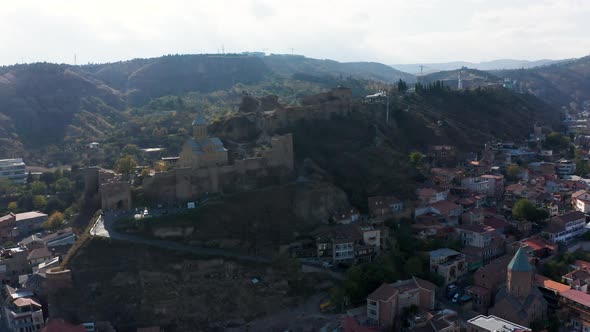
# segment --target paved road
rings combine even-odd
[[[147,245],[168,249],[192,253],[198,255],[231,258],[248,261],[262,263],[270,263],[273,257],[246,254],[241,251],[226,249],[197,247],[173,241],[146,238],[142,236],[117,232],[113,226],[116,220],[133,216],[133,212],[125,213],[109,213],[99,216],[90,231],[90,235],[110,238],[118,240]],[[334,278],[338,280],[345,280],[344,273],[328,269],[306,261],[303,259],[300,261],[302,265],[307,265],[317,270],[322,270],[328,273]]]
[[[147,238],[137,235],[121,233],[114,230],[113,225],[116,220],[129,215],[120,213],[119,215],[99,216],[90,231],[90,235],[110,238],[130,242],[174,250],[193,253],[194,254],[206,256],[217,256],[262,263],[269,263],[273,260],[271,257],[251,255],[239,251],[226,249],[210,248],[197,247],[180,243],[179,242]]]

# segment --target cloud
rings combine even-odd
[[[306,56],[347,61],[378,61],[386,63],[409,63],[460,60],[476,61],[510,57],[527,59],[576,57],[586,55],[590,47],[590,22],[586,19],[590,14],[590,2],[582,0],[545,1],[541,0],[453,0],[377,0],[361,3],[350,0],[299,1],[237,0],[200,1],[180,0],[81,1],[55,0],[44,2],[24,0],[8,0],[0,3],[0,45],[0,65],[26,61],[72,62],[76,52],[79,62],[104,62],[177,53],[214,53],[223,46],[227,52],[262,50],[277,53],[290,53],[290,48]]]

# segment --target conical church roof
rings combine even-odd
[[[194,121],[192,122],[192,126],[199,125],[207,125],[207,121],[203,115],[202,113],[198,113]]]
[[[510,262],[508,266],[508,270],[510,271],[523,272],[528,272],[532,271],[532,267],[529,262],[528,258],[524,249],[520,247],[517,252]]]

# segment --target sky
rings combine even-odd
[[[375,61],[388,64],[445,62],[458,60],[475,62],[509,58],[531,60],[581,57],[590,54],[590,0],[386,0],[382,1],[282,0],[206,0],[163,0],[159,1],[109,0],[0,0],[0,65],[43,61],[62,63],[100,63],[173,54],[183,54],[254,51],[301,54],[309,57],[342,61]]]

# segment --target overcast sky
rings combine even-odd
[[[342,61],[378,61],[388,64],[442,62],[457,60],[482,61],[504,58],[536,60],[546,58],[555,59],[585,56],[590,53],[590,0],[387,0],[381,1],[359,0],[354,1],[306,0],[289,1],[283,0],[203,1],[163,0],[159,1],[93,0],[0,0],[0,64],[43,61],[73,63],[75,53],[79,63],[106,62],[179,53],[216,53],[224,47],[225,52],[262,51],[277,53],[294,53],[316,58],[327,58]]]

